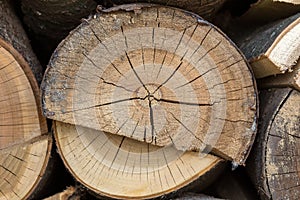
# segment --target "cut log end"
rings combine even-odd
[[[215,156],[207,155],[209,151],[240,164],[244,163],[256,132],[256,89],[252,74],[244,58],[228,38],[212,25],[195,15],[172,8],[155,6],[143,8],[138,12],[127,12],[116,8],[109,12],[93,17],[79,26],[61,43],[51,58],[48,69],[42,84],[44,112],[46,116],[55,120],[56,135],[60,150],[66,164],[75,177],[96,192],[109,196],[120,195],[137,198],[158,196],[172,191],[188,183],[207,171],[219,161]],[[107,173],[121,178],[131,176],[135,184],[117,183]],[[85,163],[77,164],[83,154],[90,156]],[[77,151],[79,158],[69,157],[71,151]],[[185,174],[191,164],[194,172]],[[96,181],[93,173],[98,174],[100,181]],[[149,164],[154,169],[148,169],[145,164]],[[160,153],[152,158],[152,152]],[[118,186],[121,191],[115,191]],[[87,173],[80,173],[84,169]]]
[[[0,39],[0,89],[1,93],[0,102],[0,154],[0,199],[25,199],[33,194],[43,174],[49,159],[52,145],[52,139],[50,135],[45,135],[47,132],[46,119],[41,116],[39,100],[39,92],[37,84],[29,66],[18,52],[10,45]]]
[[[40,106],[39,102],[38,87],[34,77],[28,65],[22,57],[11,45],[0,39],[0,88],[2,95],[1,94],[0,107],[1,111],[0,116],[1,135],[0,140],[0,149],[3,149],[12,145],[24,142],[47,132],[46,122],[38,108]]]
[[[299,91],[294,90],[287,88],[281,89],[270,89],[261,93],[262,110],[259,130],[257,139],[249,160],[249,166],[248,170],[255,183],[262,198],[263,199],[296,199],[300,196],[299,183],[300,179],[299,168],[299,155],[298,155],[300,144],[299,136],[300,131],[299,127],[300,119],[299,115],[300,111],[300,95]]]

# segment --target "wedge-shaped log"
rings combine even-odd
[[[296,66],[300,56],[300,14],[297,14],[289,18],[266,25],[260,28],[255,31],[247,33],[243,37],[236,39],[239,46],[245,55],[249,60],[255,74],[256,78],[260,78],[292,71],[295,66]]]

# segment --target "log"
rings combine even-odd
[[[71,30],[80,24],[81,18],[86,17],[93,11],[95,11],[97,3],[93,0],[67,0],[63,1],[57,0],[22,0],[22,10],[24,14],[24,22],[33,33],[42,36],[44,36],[49,39],[55,40],[59,40],[67,36],[70,30]]]
[[[300,10],[300,1],[298,0],[257,0],[256,2],[252,4],[250,9],[242,16],[241,15],[241,20],[250,25],[250,26],[254,24],[264,24],[269,23],[276,20],[286,18],[295,14],[299,12]]]
[[[62,2],[58,0],[22,0],[22,10],[24,14],[24,23],[32,30],[34,34],[46,36],[47,38],[54,39],[61,39],[67,36],[67,34],[79,24],[81,19],[89,16],[92,12],[96,10],[96,1],[92,0],[67,0]],[[110,0],[108,1],[101,1],[102,6],[106,5],[130,3],[134,3],[138,2],[143,3],[151,3],[170,6],[173,6],[194,12],[210,20],[214,15],[222,6],[226,0],[202,0],[192,1],[178,0],[174,1],[160,0],[152,0],[148,1],[142,0],[137,1],[135,0]]]
[[[35,76],[39,84],[41,82],[43,70],[38,60],[32,50],[30,42],[24,30],[20,21],[16,16],[15,12],[12,5],[13,4],[11,0],[1,0],[0,9],[0,37],[8,43],[12,45],[16,51],[18,51],[29,65]]]
[[[40,92],[36,78],[41,81],[41,77],[42,69],[30,47],[29,41],[18,19],[15,14],[10,1],[2,0],[0,4],[0,89],[1,93],[0,102],[0,190],[0,199],[26,199],[39,196],[39,187],[46,182],[47,176],[43,176],[48,166],[52,147],[52,137],[48,133],[46,119],[42,116],[40,100]]]
[[[144,1],[146,0],[133,1],[107,0],[103,1],[87,0],[64,0],[63,2],[59,0],[23,0],[21,1],[24,18],[24,22],[29,29],[29,30],[36,52],[39,52],[39,59],[45,66],[49,60],[49,57],[61,40],[67,36],[70,31],[80,24],[82,19],[87,17],[91,14],[95,13],[98,2],[100,4],[98,8],[104,8],[113,6],[115,4],[122,4],[126,2],[137,3],[135,2],[154,3],[173,6],[192,11],[197,13],[207,19],[212,20],[216,13],[222,6],[226,0],[204,0],[190,1],[180,0],[172,1],[160,0]]]
[[[213,196],[208,196],[203,194],[191,193],[185,193],[183,194],[179,197],[172,199],[170,200],[221,200],[223,199],[212,197]]]
[[[199,15],[205,19],[208,20],[212,20],[217,12],[219,11],[227,0],[195,0],[191,1],[181,0],[175,0],[171,1],[165,0],[106,0],[106,4],[109,5],[109,3],[114,3],[112,4],[119,5],[133,3],[149,3],[162,5],[166,6],[170,6],[182,9],[193,12]]]
[[[249,61],[251,65],[254,72],[256,78],[261,78],[273,75],[280,74],[293,71],[293,68],[296,66],[300,56],[300,36],[299,38],[300,30],[300,13],[283,20],[260,27],[256,31],[244,33],[243,36],[235,39],[238,45]]]
[[[4,40],[0,39],[0,89],[1,93],[0,102],[0,128],[0,199],[24,199],[28,198],[32,195],[36,195],[35,190],[43,180],[43,176],[49,159],[52,145],[52,140],[51,136],[47,134],[47,127],[45,119],[41,114],[39,91],[38,86],[28,64],[16,50]]]
[[[54,125],[55,135],[60,153],[66,165],[77,180],[95,192],[105,196],[120,198],[151,198],[175,191],[204,175],[224,159],[233,161],[236,165],[244,163],[255,136],[257,112],[256,88],[252,73],[243,56],[225,35],[212,25],[194,14],[173,8],[157,6],[143,7],[138,3],[127,7],[124,12],[124,6],[114,8],[95,15],[75,29],[58,47],[52,56],[42,84],[43,100],[43,109],[45,116],[56,121]]]
[[[300,92],[289,88],[275,88],[273,89],[265,90],[261,91],[260,99],[261,103],[261,119],[260,117],[258,136],[246,166],[248,167],[248,171],[258,190],[262,199],[296,199],[300,196],[299,181],[300,183],[299,166],[299,160],[300,134],[299,123],[300,103]]]

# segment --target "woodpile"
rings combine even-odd
[[[243,2],[236,0],[167,1],[163,0],[140,1],[122,0],[101,1],[93,0],[42,0],[0,0],[0,109],[0,200],[15,199],[125,199],[294,199],[300,199],[299,151],[300,143],[300,3],[296,0],[251,0]],[[65,180],[64,176],[72,176],[75,182]],[[65,189],[57,187],[59,182]]]

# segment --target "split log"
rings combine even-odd
[[[284,20],[269,24],[260,28],[257,31],[245,33],[242,37],[236,38],[238,45],[249,61],[251,65],[254,72],[256,78],[261,78],[269,76],[293,71],[293,67],[296,66],[300,56],[300,14],[298,14]]]
[[[247,163],[248,171],[252,178],[263,200],[264,199],[298,199],[300,195],[299,151],[300,147],[300,103],[300,95],[299,91],[293,90],[288,88],[278,89],[279,88],[261,91],[260,100],[261,104],[261,116],[258,130],[258,136],[250,156],[249,163]]]
[[[0,37],[8,43],[12,45],[23,57],[29,65],[35,76],[38,82],[39,83],[40,83],[42,79],[42,75],[43,71],[41,66],[36,56],[33,52],[29,41],[20,21],[17,17],[14,10],[12,5],[12,1],[8,0],[1,0],[0,5]]]
[[[254,138],[256,130],[256,89],[252,74],[244,58],[228,38],[212,25],[194,14],[173,8],[156,6],[144,7],[135,4],[132,11],[124,11],[122,6],[96,15],[80,25],[58,46],[51,59],[42,84],[44,115],[56,121],[54,127],[57,144],[64,162],[76,179],[98,194],[118,198],[151,198],[172,192],[202,177],[218,165],[223,159],[232,160],[236,165],[244,163]]]
[[[298,0],[258,0],[256,3],[252,4],[250,9],[242,16],[242,20],[247,23],[250,24],[263,24],[288,17],[293,15],[299,12],[300,10],[300,1]]]
[[[41,181],[42,176],[45,171],[51,153],[52,140],[51,136],[47,134],[47,127],[45,119],[42,117],[40,107],[39,89],[31,70],[26,62],[18,52],[11,46],[0,38],[0,89],[1,93],[0,102],[0,128],[0,199],[25,199],[35,194],[35,190]]]

